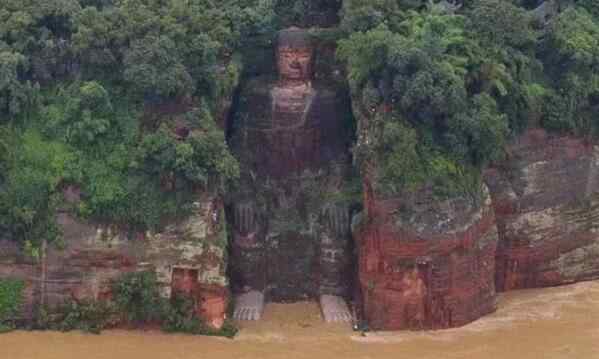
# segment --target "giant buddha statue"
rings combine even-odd
[[[350,293],[352,252],[350,222],[352,206],[342,195],[351,171],[351,159],[349,153],[350,110],[348,98],[343,86],[327,85],[313,80],[315,50],[308,31],[296,27],[279,32],[276,50],[278,77],[258,77],[250,80],[242,91],[232,130],[231,146],[241,164],[242,176],[238,190],[231,196],[229,213],[232,220],[231,273],[235,302],[234,318],[241,320],[256,320],[261,318],[266,301],[285,302],[318,298],[325,320],[331,322],[352,320],[346,301]]]

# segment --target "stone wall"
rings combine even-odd
[[[498,289],[503,290],[551,286],[599,278],[599,179],[599,146],[580,138],[551,135],[540,129],[530,129],[508,147],[508,159],[487,171],[486,178],[493,200],[500,240],[498,249],[496,278]]]

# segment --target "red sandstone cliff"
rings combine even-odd
[[[359,255],[359,284],[362,291],[366,319],[377,329],[417,329],[459,326],[486,314],[494,309],[495,286],[500,290],[551,286],[599,278],[599,146],[580,138],[552,135],[541,129],[530,129],[507,147],[508,158],[486,171],[485,178],[490,194],[479,208],[468,206],[461,199],[439,203],[422,198],[415,202],[404,199],[380,199],[370,189],[365,192],[366,215],[355,234]]]
[[[197,203],[195,212],[185,221],[173,224],[160,233],[139,233],[131,238],[113,226],[88,224],[76,219],[68,213],[60,213],[57,220],[64,235],[64,248],[49,246],[45,261],[28,260],[12,242],[0,241],[0,278],[7,277],[23,279],[27,283],[24,313],[26,319],[32,319],[36,307],[43,303],[51,310],[70,300],[95,299],[110,299],[111,282],[125,273],[134,271],[147,270],[155,271],[164,296],[168,297],[173,292],[180,292],[191,297],[197,305],[196,310],[206,323],[218,329],[224,324],[228,300],[228,284],[226,276],[226,241],[222,203],[217,197],[203,196]]]
[[[401,199],[378,199],[368,190],[365,195],[366,216],[355,233],[359,256],[359,284],[362,291],[365,317],[373,328],[385,330],[446,328],[463,325],[495,310],[495,293],[494,276],[497,235],[492,208],[486,190],[481,204],[470,204],[466,199],[456,199],[443,202],[423,201],[419,206],[405,205]]]
[[[540,129],[530,129],[508,147],[509,158],[488,171],[485,176],[492,195],[500,241],[498,248],[496,278],[498,290],[552,286],[584,280],[599,278],[599,196],[599,146],[579,138],[551,135]]]

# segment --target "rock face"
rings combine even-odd
[[[417,202],[408,203],[400,198],[388,199],[377,198],[370,190],[365,193],[366,214],[356,226],[355,231],[359,260],[359,282],[362,293],[365,318],[373,328],[389,330],[408,329],[437,329],[463,325],[495,310],[495,293],[494,276],[497,233],[488,192],[484,190],[482,199],[475,202],[462,198],[440,202],[434,200],[423,193],[419,193]]]
[[[197,304],[196,311],[213,327],[220,328],[224,322],[228,298],[228,283],[226,277],[226,236],[224,210],[221,202],[215,197],[207,196],[196,202],[195,213],[185,221],[169,227],[162,234],[138,233],[132,238],[110,226],[85,224],[66,213],[59,214],[58,222],[64,234],[64,248],[49,247],[45,259],[38,262],[30,261],[8,242],[0,242],[0,277],[23,278],[28,284],[26,294],[26,317],[31,317],[34,307],[43,304],[53,308],[70,300],[95,299],[107,299],[111,297],[110,282],[128,272],[145,270],[156,271],[163,296],[170,297],[171,293],[176,292],[192,297]]]
[[[530,129],[507,147],[508,158],[485,172],[485,181],[489,189],[479,207],[461,199],[438,203],[419,192],[399,199],[378,198],[366,181],[365,205],[367,214],[357,226],[355,234],[359,251],[359,281],[362,292],[366,319],[377,329],[407,329],[440,328],[463,325],[493,310],[495,290],[507,290],[551,286],[599,278],[599,146],[580,138],[552,135],[541,129]]]
[[[540,129],[531,129],[508,147],[509,159],[486,172],[486,181],[490,189],[496,214],[500,240],[498,249],[496,279],[499,290],[552,286],[584,280],[599,278],[599,196],[599,146],[579,138],[551,135]]]

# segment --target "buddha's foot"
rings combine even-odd
[[[262,319],[261,318],[264,308],[264,294],[258,291],[250,291],[236,297],[235,303],[235,307],[233,317],[236,320],[246,320],[250,321]]]
[[[320,303],[321,309],[325,322],[330,323],[348,323],[352,322],[352,316],[350,311],[344,299],[338,296],[328,295],[320,295]]]

